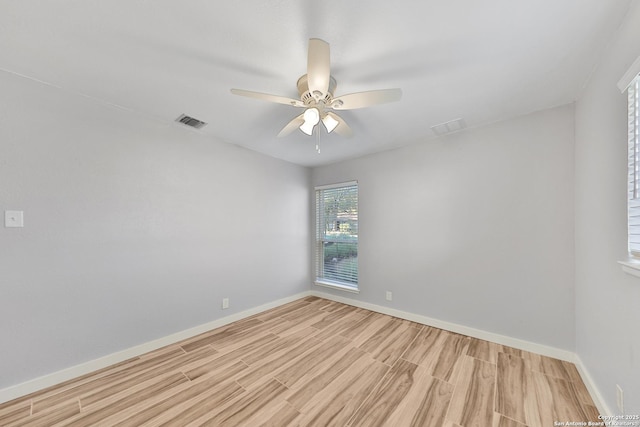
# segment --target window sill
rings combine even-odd
[[[622,266],[622,270],[626,273],[637,277],[640,278],[640,261],[632,260],[629,260],[625,261],[618,261],[618,263]]]
[[[352,293],[358,294],[360,290],[351,286],[343,285],[331,282],[315,281],[315,285],[330,288],[336,289]],[[640,275],[640,270],[639,273]]]

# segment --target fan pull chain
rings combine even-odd
[[[315,147],[318,154],[320,154],[320,127],[318,126],[316,126],[316,147]]]

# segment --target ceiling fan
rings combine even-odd
[[[330,74],[330,51],[328,42],[313,37],[309,42],[308,50],[307,73],[298,79],[297,84],[300,99],[296,99],[274,95],[238,89],[231,89],[232,94],[303,108],[304,112],[293,119],[279,132],[278,137],[286,136],[298,128],[307,135],[312,135],[316,125],[321,121],[329,134],[333,131],[337,134],[347,137],[352,135],[351,129],[342,118],[333,112],[333,110],[352,110],[400,100],[402,93],[401,89],[393,89],[375,90],[355,93],[334,97],[334,92],[337,85],[336,81]]]

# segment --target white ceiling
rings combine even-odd
[[[237,1],[193,0],[170,1],[162,0],[3,0],[0,4],[0,69],[58,86],[62,90],[87,96],[169,124],[183,112],[210,124],[198,132],[214,139],[222,140],[305,166],[321,165],[433,138],[430,126],[461,117],[472,127],[572,102],[586,82],[606,44],[622,20],[631,0],[372,0],[366,1],[251,0]],[[315,153],[315,139],[297,131],[285,138],[275,138],[282,127],[301,111],[295,108],[232,95],[229,88],[238,88],[297,98],[296,80],[306,72],[307,42],[313,36],[330,42],[332,74],[338,82],[335,96],[359,91],[400,87],[403,91],[402,101],[358,110],[339,112],[356,134],[350,139],[321,133],[321,154]]]

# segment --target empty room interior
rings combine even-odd
[[[337,1],[251,0],[244,2],[48,1],[0,2],[0,378],[0,425],[438,426],[539,427],[562,425],[640,425],[640,178],[639,174],[640,0]]]

